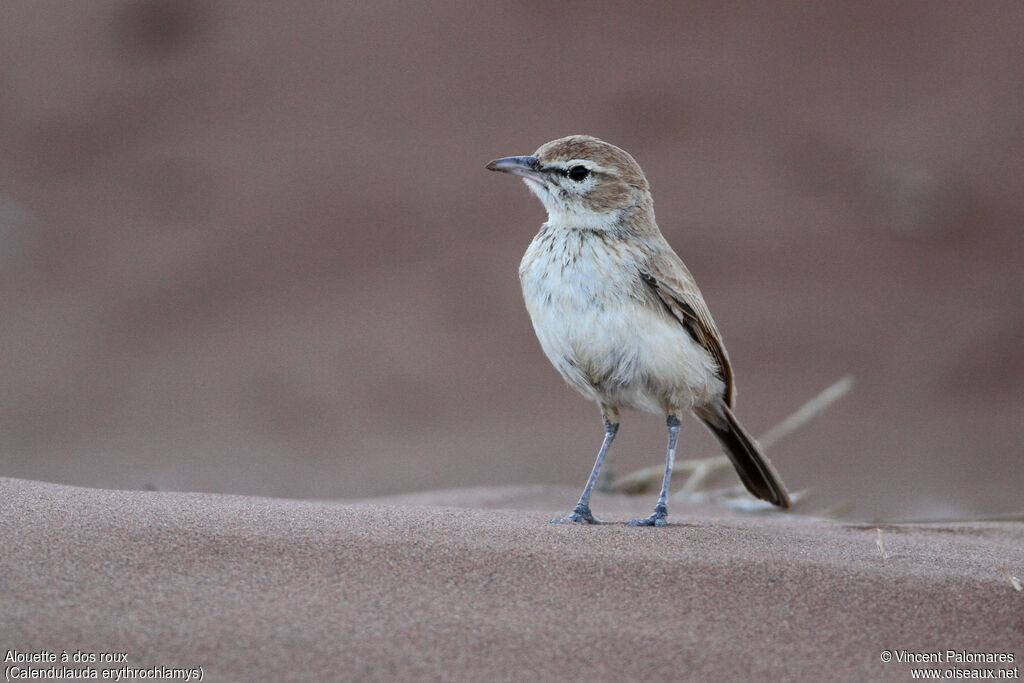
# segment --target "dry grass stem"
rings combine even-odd
[[[783,438],[794,432],[803,426],[849,392],[852,388],[854,383],[852,375],[847,375],[836,382],[808,401],[788,417],[778,424],[770,429],[758,439],[759,446],[766,450]]]
[[[780,515],[786,514],[767,502],[752,497],[743,486],[698,491],[685,496],[688,501],[700,503],[711,503],[732,509],[750,513]],[[805,501],[812,493],[813,489],[805,489],[790,493],[791,501],[794,507]]]
[[[1024,591],[1020,579],[1010,573],[1005,565],[1000,567],[1002,572],[1012,587],[1018,592]]]
[[[853,504],[849,502],[843,502],[809,513],[807,516],[820,519],[830,519],[837,520],[849,514],[853,511]]]

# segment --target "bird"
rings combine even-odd
[[[651,516],[630,521],[631,526],[665,526],[668,516],[667,500],[682,418],[689,411],[715,435],[749,493],[785,510],[792,505],[786,489],[774,468],[734,414],[736,392],[732,368],[720,334],[694,278],[657,227],[649,183],[635,159],[622,148],[588,135],[569,135],[541,145],[533,155],[503,157],[485,164],[488,170],[519,176],[544,205],[548,215],[520,261],[519,274],[526,308],[543,352],[569,385],[600,406],[605,434],[587,483],[572,513],[551,523],[603,523],[591,512],[590,499],[604,460],[619,429],[622,408],[666,415],[668,443],[662,489]]]

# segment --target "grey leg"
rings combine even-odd
[[[593,489],[598,479],[603,460],[617,432],[619,425],[617,418],[617,413],[611,413],[605,408],[605,435],[590,476],[577,505],[568,517],[551,519],[552,523],[561,523],[568,522],[601,524],[601,520],[594,517],[589,506],[589,500]],[[614,417],[614,422],[610,418]]]
[[[676,415],[669,415],[666,421],[669,430],[667,458],[663,484],[658,501],[651,516],[641,519],[634,519],[629,522],[629,526],[665,526],[667,518],[667,499],[674,462],[681,421]]]

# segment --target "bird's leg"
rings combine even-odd
[[[648,518],[634,519],[629,522],[629,526],[665,526],[667,518],[667,499],[674,462],[678,437],[681,421],[678,416],[671,414],[667,417],[666,423],[669,431],[667,457],[663,484],[658,501],[653,512]]]
[[[619,428],[619,417],[617,409],[613,407],[602,406],[605,428],[605,435],[590,476],[577,505],[568,517],[551,519],[552,523],[561,523],[568,522],[601,524],[601,520],[594,517],[589,506],[589,500],[593,489],[598,479],[602,463],[613,440]]]

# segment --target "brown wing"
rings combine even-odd
[[[720,335],[700,292],[685,265],[676,257],[675,262],[660,267],[656,261],[649,264],[648,271],[640,270],[640,278],[653,292],[666,308],[683,326],[694,340],[711,354],[719,366],[718,374],[725,384],[725,404],[732,409],[734,398],[734,388],[731,365]],[[679,271],[674,278],[673,273],[665,271]]]

